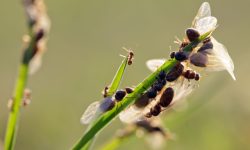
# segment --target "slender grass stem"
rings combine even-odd
[[[5,150],[12,150],[14,147],[15,140],[18,126],[18,122],[20,115],[20,107],[22,104],[23,93],[26,85],[28,74],[28,65],[26,64],[21,64],[19,70],[18,79],[17,77],[16,85],[14,93],[13,101],[11,110],[10,111],[7,128],[5,139]]]
[[[154,72],[150,75],[142,82],[137,85],[133,92],[134,93],[129,94],[111,110],[107,112],[98,118],[92,125],[92,127],[87,130],[82,138],[76,143],[72,149],[75,150],[79,150],[83,147],[99,132],[115,118],[119,113],[130,105],[147,89],[155,82],[160,71],[164,70],[164,71],[168,72],[171,68],[175,66],[178,61],[177,62],[175,59],[171,59],[167,61],[160,67]],[[194,47],[198,44],[204,40],[210,35],[211,35],[212,31],[210,31],[202,35],[195,41],[194,41],[188,45],[182,50],[186,51],[191,51],[193,47]]]
[[[45,46],[45,40],[41,45],[40,41],[45,39],[49,29],[49,20],[47,16],[45,6],[42,1],[36,2],[38,1],[23,0],[23,5],[25,12],[26,10],[26,14],[28,25],[28,34],[29,38],[26,39],[28,40],[24,40],[25,44],[25,48],[23,52],[18,74],[17,80],[16,82],[12,100],[12,103],[10,107],[10,110],[5,137],[5,142],[4,149],[7,150],[13,150],[15,145],[16,135],[17,137],[18,124],[20,117],[20,112],[23,104],[23,100],[24,90],[25,90],[28,79],[29,71],[33,68],[29,68],[29,64],[32,59],[38,52],[43,50]],[[31,24],[29,23],[34,22]]]

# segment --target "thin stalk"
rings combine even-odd
[[[7,129],[5,137],[5,147],[4,145],[5,150],[12,150],[14,147],[15,140],[18,127],[18,123],[20,115],[20,106],[22,105],[22,101],[24,90],[26,86],[28,74],[28,65],[26,64],[21,64],[19,68],[19,71],[18,75],[14,92],[14,96],[12,100],[12,105],[9,116],[8,122]]]
[[[130,105],[143,93],[155,82],[160,71],[164,71],[167,72],[172,68],[175,66],[178,61],[174,59],[171,59],[167,61],[160,67],[154,72],[145,79],[144,81],[137,85],[133,92],[134,93],[129,94],[111,110],[107,112],[98,118],[92,125],[92,127],[87,130],[82,138],[76,143],[72,149],[75,150],[80,150],[86,144],[99,132],[107,125],[122,111]],[[186,51],[191,51],[193,47],[197,46],[197,45],[208,37],[212,32],[213,31],[210,31],[202,35],[195,41],[186,46],[183,50]]]
[[[29,35],[31,36],[31,40],[28,46],[25,50],[23,54],[22,61],[20,65],[18,75],[12,100],[12,105],[11,105],[9,117],[6,131],[5,138],[5,144],[4,146],[5,150],[13,150],[14,148],[15,141],[18,128],[18,123],[20,116],[20,111],[22,104],[22,102],[24,91],[25,90],[28,78],[29,70],[29,63],[33,56],[32,54],[35,44],[35,38],[33,35]]]
[[[23,0],[23,6],[26,13],[26,18],[27,16],[29,38],[25,41],[25,48],[23,52],[18,74],[17,80],[16,82],[12,100],[11,103],[9,117],[6,132],[5,139],[5,143],[4,150],[13,150],[17,134],[18,127],[18,123],[20,118],[20,113],[23,100],[24,90],[25,90],[28,78],[29,70],[32,70],[32,68],[29,69],[29,64],[32,59],[35,55],[41,57],[41,53],[37,53],[40,51],[43,51],[46,43],[46,36],[49,30],[49,19],[46,13],[46,8],[43,1],[39,0],[39,2],[34,0]],[[42,40],[44,42],[39,42]]]

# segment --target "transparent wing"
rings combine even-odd
[[[119,117],[122,122],[127,123],[129,124],[134,123],[139,120],[140,120],[141,117],[143,117],[142,113],[143,109],[140,109],[133,105],[123,111],[119,114]]]
[[[227,70],[234,80],[236,80],[236,79],[233,72],[234,70],[234,65],[232,60],[226,48],[223,44],[220,43],[212,37],[211,36],[211,41],[213,44],[213,49],[209,52],[211,52],[208,56],[208,63],[206,68],[204,69],[207,71],[218,71]]]
[[[196,25],[197,20],[201,20],[199,19],[211,16],[211,11],[210,6],[208,2],[204,2],[204,4],[203,2],[199,9],[196,16],[195,17],[193,21],[192,25],[193,27],[195,23]]]
[[[210,31],[214,30],[217,26],[217,19],[214,17],[211,16],[207,17],[197,20],[193,26],[193,28],[197,29],[200,34],[203,34],[209,31]]]
[[[145,116],[150,110],[150,108],[154,106],[159,100],[162,94],[162,92],[166,89],[166,85],[161,91],[160,94],[159,92],[155,99],[151,99],[149,103],[146,103],[148,104],[140,108],[138,108],[135,104],[126,109],[119,114],[119,117],[122,122],[127,123],[136,123],[134,122],[139,121],[147,118]]]
[[[175,92],[175,93],[172,103],[170,105],[172,108],[178,111],[187,108],[188,105],[186,101],[187,95],[188,97],[197,86],[198,88],[198,82],[196,81],[190,80],[190,81],[186,79],[182,78],[176,83],[177,84],[173,87]]]
[[[85,112],[83,114],[80,120],[81,123],[84,124],[88,124],[94,120],[102,113],[100,109],[100,103],[101,102],[97,101],[89,105]]]
[[[165,59],[150,59],[152,60],[148,60],[146,63],[146,65],[149,69],[150,70],[153,72],[157,70],[162,64],[165,64],[163,63],[167,60]]]

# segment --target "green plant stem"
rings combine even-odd
[[[176,65],[177,61],[175,59],[171,59],[167,61],[160,67],[154,72],[145,79],[144,81],[137,85],[133,92],[134,93],[129,94],[111,110],[107,112],[98,118],[92,125],[92,127],[87,130],[82,138],[76,143],[72,149],[75,150],[80,150],[86,144],[99,132],[109,123],[123,110],[130,105],[144,92],[155,82],[160,71],[164,70],[162,71],[168,72],[172,67]],[[204,40],[210,35],[211,35],[212,31],[210,31],[200,36],[197,40],[192,42],[183,49],[185,51],[191,51],[193,47],[197,46],[200,42]]]
[[[20,115],[20,107],[22,104],[23,93],[26,86],[27,79],[28,75],[28,65],[26,64],[21,64],[19,70],[18,77],[16,83],[14,94],[14,96],[12,100],[12,105],[9,116],[5,138],[5,150],[12,150],[14,147],[15,140],[18,126],[18,122]]]

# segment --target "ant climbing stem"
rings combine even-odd
[[[109,87],[107,86],[106,85],[102,93],[104,98],[106,98],[108,95],[108,91]]]
[[[124,57],[128,57],[128,65],[132,65],[134,57],[134,52],[130,49],[128,49],[124,47],[122,48],[129,53],[127,54],[129,55],[125,56],[120,54],[120,56]]]

